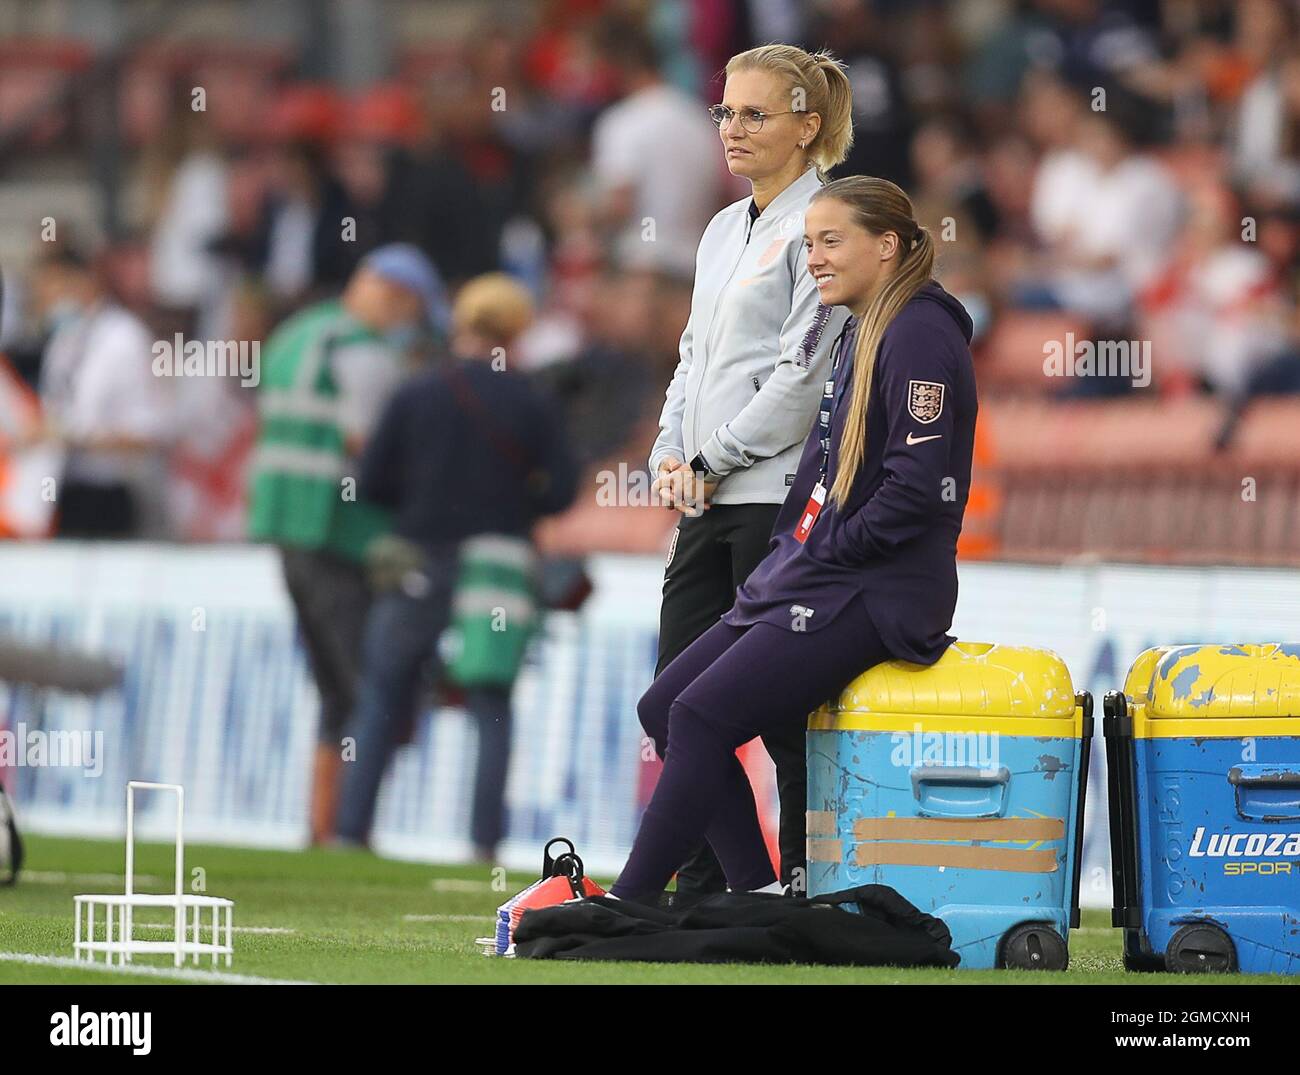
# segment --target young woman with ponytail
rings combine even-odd
[[[611,893],[619,898],[653,903],[690,847],[704,834],[720,859],[733,891],[778,889],[757,819],[754,797],[734,750],[757,735],[803,730],[808,714],[872,665],[891,658],[932,665],[953,640],[948,633],[957,596],[956,545],[968,493],[977,403],[969,341],[972,324],[962,305],[932,279],[935,248],[902,189],[880,178],[850,177],[827,184],[813,198],[803,221],[807,267],[825,304],[846,308],[851,315],[837,339],[817,421],[805,444],[792,488],[776,520],[769,553],[740,588],[732,608],[662,672],[639,702],[641,721],[667,756],[629,858]]]

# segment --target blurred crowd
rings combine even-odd
[[[543,524],[544,547],[659,551],[674,513],[595,511],[596,470],[643,467],[689,308],[695,245],[711,215],[748,191],[728,174],[705,108],[718,99],[727,57],[769,39],[831,49],[846,64],[854,89],[855,147],[836,175],[878,174],[905,186],[939,241],[939,277],[975,318],[977,361],[997,362],[995,327],[1021,315],[1055,313],[1096,339],[1152,341],[1152,386],[1136,390],[1126,378],[1090,378],[1050,389],[1029,361],[1022,384],[998,382],[997,391],[1056,394],[1208,394],[1234,407],[1259,394],[1300,392],[1300,4],[1293,0],[548,0],[529,6],[530,19],[505,18],[484,0],[481,21],[422,71],[396,63],[392,79],[350,93],[328,83],[278,77],[254,119],[218,122],[222,84],[204,85],[211,108],[195,111],[194,79],[178,72],[163,135],[131,152],[134,218],[107,241],[35,220],[27,268],[6,275],[0,373],[0,528],[11,535],[90,534],[106,518],[117,535],[236,541],[245,536],[247,465],[256,436],[255,392],[238,376],[156,376],[156,340],[264,342],[289,314],[341,292],[363,256],[383,244],[413,243],[432,260],[452,297],[470,280],[500,270],[522,282],[535,304],[505,359],[559,399],[583,479],[575,506]],[[83,487],[79,510],[65,511],[31,491],[58,466]],[[101,493],[124,485],[138,493],[129,505]],[[416,359],[438,361],[435,340]]]

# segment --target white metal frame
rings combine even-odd
[[[129,780],[126,790],[126,847],[125,890],[124,894],[86,894],[74,896],[74,958],[96,961],[96,953],[103,952],[107,963],[111,964],[115,953],[121,966],[137,954],[172,953],[175,966],[181,966],[188,954],[196,965],[201,955],[210,955],[214,967],[222,954],[228,968],[233,958],[233,900],[184,892],[184,790],[181,785]],[[176,796],[175,861],[175,893],[139,893],[135,891],[134,803],[136,790],[172,791]],[[132,910],[137,907],[174,907],[173,937],[169,940],[137,940]],[[95,907],[104,908],[104,937],[97,940],[95,926]],[[204,939],[203,911],[211,909],[208,939]],[[114,939],[114,910],[118,920],[118,938]]]

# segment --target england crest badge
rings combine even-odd
[[[911,416],[917,421],[923,424],[928,424],[936,420],[941,414],[944,403],[945,385],[937,382],[910,380],[909,385],[908,410]]]

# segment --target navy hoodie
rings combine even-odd
[[[838,510],[828,497],[804,544],[793,536],[818,477],[821,459],[818,423],[814,424],[804,447],[795,480],[776,520],[768,554],[739,589],[734,606],[722,618],[736,627],[763,621],[791,630],[816,631],[829,625],[853,600],[861,600],[892,656],[922,664],[934,663],[954,638],[948,634],[957,597],[956,548],[969,491],[977,405],[975,377],[969,349],[972,321],[962,305],[933,280],[922,287],[884,331],[876,362],[868,406],[866,454],[844,505]],[[837,343],[827,491],[835,481],[840,440],[849,406],[858,319],[851,319]]]

